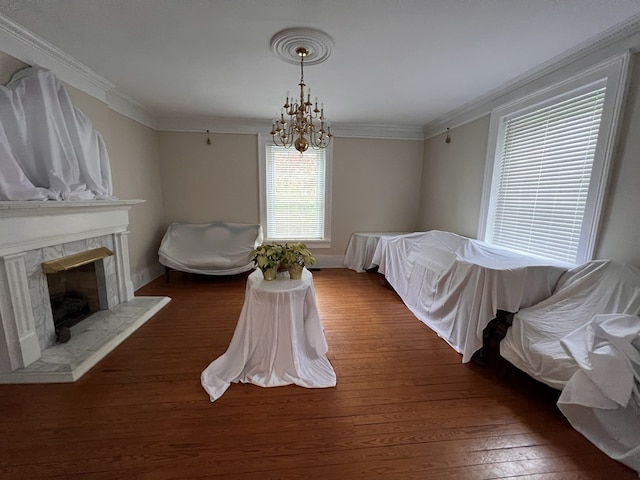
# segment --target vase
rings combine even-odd
[[[299,264],[293,264],[288,267],[290,279],[294,280],[298,280],[301,279],[304,266]]]
[[[278,267],[271,267],[273,268],[268,268],[264,270],[263,271],[263,276],[265,280],[274,280],[276,277],[278,269]]]

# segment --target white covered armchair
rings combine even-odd
[[[255,267],[250,253],[254,248],[262,243],[262,227],[258,224],[246,224],[217,221],[212,223],[202,224],[194,224],[175,222],[170,225],[162,240],[159,251],[159,262],[166,267],[167,281],[170,269],[197,274],[212,275],[232,275],[248,271]]]

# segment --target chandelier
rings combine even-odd
[[[324,115],[324,108],[322,103],[319,107],[317,96],[312,103],[310,89],[305,92],[304,71],[304,65],[305,59],[313,59],[307,64],[317,64],[328,58],[333,41],[323,32],[312,29],[297,28],[285,30],[275,35],[272,39],[272,49],[286,61],[290,63],[299,59],[301,75],[299,85],[299,99],[293,94],[290,98],[288,93],[279,115],[276,116],[272,124],[272,129],[270,133],[273,137],[274,144],[288,148],[293,147],[301,153],[305,152],[310,146],[315,149],[323,149],[329,145],[333,136],[331,132],[329,123]],[[302,47],[301,43],[307,44]]]

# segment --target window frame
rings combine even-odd
[[[324,205],[324,234],[322,240],[314,239],[275,239],[271,238],[268,230],[267,213],[267,208],[266,161],[266,149],[268,144],[273,145],[273,138],[269,135],[259,133],[258,138],[259,187],[259,195],[260,223],[263,229],[265,242],[275,242],[279,243],[294,242],[304,242],[308,247],[319,248],[331,248],[331,242],[332,181],[333,173],[333,142],[323,149],[325,156],[325,175],[324,184],[325,192],[324,196],[325,200]]]
[[[599,133],[595,152],[586,204],[576,257],[573,263],[580,264],[591,260],[595,250],[615,145],[617,140],[630,61],[630,52],[625,52],[567,79],[494,109],[491,115],[477,238],[489,242],[488,222],[494,199],[494,188],[500,176],[499,165],[505,138],[506,122],[510,119],[573,97],[602,82],[606,86],[606,90]]]

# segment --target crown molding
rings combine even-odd
[[[243,134],[265,134],[271,131],[272,127],[271,120],[244,118],[177,116],[159,117],[156,127],[157,130],[183,132],[204,132],[208,130],[212,133]],[[424,140],[421,126],[397,126],[343,123],[332,123],[331,128],[335,137],[346,138],[398,139],[403,140]]]
[[[86,66],[61,50],[10,19],[0,14],[0,43],[4,52],[30,65],[36,65],[51,70],[63,81],[89,94],[106,103],[107,99],[107,92],[113,89],[114,85],[94,72]]]
[[[52,71],[59,78],[66,83],[94,97],[108,105],[111,109],[150,127],[155,128],[156,119],[137,102],[115,90],[115,85],[104,78],[79,61],[12,20],[0,14],[0,43],[2,51],[29,65],[37,65]]]
[[[424,140],[422,127],[417,125],[413,126],[397,125],[382,125],[368,124],[346,123],[332,122],[331,127],[332,132],[336,137],[349,138],[364,138],[377,139],[400,140]]]
[[[629,51],[636,52],[640,47],[640,14],[632,17],[597,36],[555,57],[518,77],[458,108],[451,111],[435,120],[423,126],[423,138],[428,139],[445,132],[447,127],[455,128],[489,114],[495,108],[513,100],[517,97],[548,86],[567,77],[608,59],[610,57]]]
[[[108,107],[112,110],[138,122],[152,129],[157,130],[158,119],[137,101],[115,90],[112,90],[107,93],[107,101]]]
[[[156,129],[160,131],[189,132],[205,132],[208,130],[212,133],[241,134],[257,134],[270,132],[272,125],[270,120],[250,118],[233,118],[205,116],[165,116],[158,118]]]
[[[339,123],[332,123],[332,131],[336,137],[414,140],[424,140],[440,134],[448,128],[458,127],[488,114],[495,108],[512,100],[522,94],[541,88],[626,50],[637,51],[640,47],[640,15],[636,15],[589,41],[585,42],[489,92],[423,126],[405,126]],[[0,44],[4,52],[30,65],[35,64],[53,71],[61,80],[102,101],[111,109],[155,130],[198,132],[209,130],[216,133],[256,134],[268,132],[271,128],[271,120],[210,117],[156,117],[138,102],[117,91],[114,85],[77,60],[20,25],[0,13]]]

